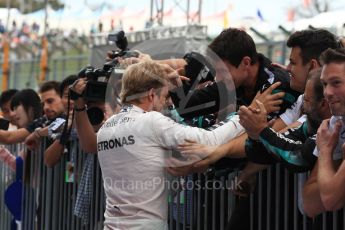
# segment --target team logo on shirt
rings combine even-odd
[[[122,147],[126,145],[133,145],[135,142],[134,136],[132,135],[128,135],[130,136],[124,137],[115,138],[105,141],[98,142],[98,151],[102,151],[109,150],[116,148]]]

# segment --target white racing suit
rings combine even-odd
[[[99,163],[101,167],[106,197],[106,205],[104,229],[119,229],[142,230],[167,229],[168,189],[172,186],[166,176],[167,158],[171,157],[172,150],[187,139],[194,140],[205,145],[219,145],[225,143],[243,133],[244,129],[238,122],[238,116],[234,116],[230,121],[212,131],[182,125],[175,122],[171,119],[157,112],[146,112],[139,107],[130,105],[123,108],[121,112],[108,119],[99,131],[97,137]]]

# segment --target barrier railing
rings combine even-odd
[[[25,161],[23,183],[22,230],[29,230],[36,229],[43,230],[47,229],[56,230],[103,229],[105,202],[101,172],[96,155],[87,154],[82,152],[77,141],[71,142],[66,152],[62,157],[59,163],[52,168],[47,168],[43,162],[46,139],[37,151],[29,152]],[[331,213],[325,213],[319,218],[313,220],[301,214],[300,210],[301,186],[303,182],[303,174],[290,174],[280,165],[276,165],[257,175],[257,182],[255,191],[250,195],[249,202],[248,216],[241,216],[242,221],[248,221],[251,230],[277,229],[290,230],[306,230],[313,229],[313,223],[323,230],[335,229],[344,229],[345,223],[345,215],[342,210]],[[183,230],[187,229],[208,230],[225,230],[228,221],[239,203],[244,201],[233,195],[230,189],[237,184],[233,182],[238,172],[218,177],[212,175],[196,174],[179,178],[174,178],[178,186],[170,191],[169,202],[169,229]],[[91,197],[81,211],[87,210],[83,220],[74,214],[78,190],[82,176],[88,170],[84,169],[86,161],[91,162],[93,166],[89,172],[91,176],[90,189],[84,191],[85,194],[89,193]],[[3,198],[5,188],[14,180],[14,173],[0,162],[0,194]],[[5,230],[10,229],[11,216],[2,202],[0,202],[0,229]],[[9,146],[11,153],[18,153],[18,145]]]
[[[52,168],[47,168],[43,162],[44,154],[45,142],[43,142],[40,149],[31,153],[27,160],[31,163],[26,164],[30,172],[29,177],[25,178],[24,200],[23,211],[23,229],[67,229],[103,229],[104,198],[104,194],[101,174],[96,154],[90,156],[80,151],[77,140],[70,143],[69,150],[64,154],[59,163]],[[86,157],[90,157],[95,167],[92,168],[91,199],[88,207],[84,207],[91,211],[87,217],[87,223],[82,223],[81,219],[74,215],[74,211],[79,183],[83,172],[83,168]]]
[[[0,229],[10,229],[11,227],[11,223],[13,218],[11,214],[5,204],[4,199],[5,194],[6,190],[10,184],[11,185],[14,182],[15,178],[15,172],[14,172],[8,167],[1,162],[0,163],[0,195],[1,199],[0,204]],[[5,146],[13,155],[18,156],[18,155],[23,148],[23,145],[19,144],[12,144],[14,145]]]

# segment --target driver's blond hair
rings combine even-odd
[[[159,89],[167,85],[167,70],[165,65],[159,64],[153,61],[144,61],[129,66],[125,71],[122,78],[122,85],[120,94],[121,102],[126,103],[133,101],[139,101],[141,97],[145,96],[148,91],[153,88],[158,90],[159,93]]]

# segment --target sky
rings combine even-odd
[[[149,20],[149,16],[151,0],[59,0],[66,5],[64,10],[56,12],[49,11],[48,22],[51,28],[60,28],[67,32],[76,29],[80,32],[88,34],[92,30],[97,30],[99,23],[103,22],[103,31],[115,30],[122,28],[126,31],[136,31],[145,29],[145,23]],[[291,27],[286,27],[288,10],[294,6],[301,5],[303,1],[315,1],[313,0],[202,0],[202,25],[207,25],[207,31],[208,35],[213,36],[218,34],[226,27],[240,27],[249,31],[249,27],[253,27],[261,33],[266,34],[278,30],[278,26],[282,25],[289,30],[296,28],[297,21],[293,22]],[[187,0],[164,0],[164,13],[173,8],[173,14],[169,17],[163,18],[164,26],[179,26],[186,25],[186,18],[185,13]],[[30,24],[36,22],[43,26],[44,22],[44,12],[35,12],[30,15],[16,18],[17,22],[21,20]],[[331,8],[345,10],[345,0],[327,0],[332,2]],[[199,0],[190,0],[190,12],[195,13],[198,8],[198,4]],[[89,10],[104,4],[110,7],[99,10]],[[227,21],[223,17],[225,10],[227,13]],[[258,10],[262,16],[260,20],[258,16]],[[161,0],[152,0],[155,2],[161,2]],[[338,18],[333,19],[338,23]],[[83,7],[89,5],[89,9]],[[7,21],[7,17],[2,20]],[[318,0],[323,2],[324,0]]]
[[[202,0],[202,16],[211,15],[220,12],[229,7],[230,9],[228,12],[229,24],[236,21],[241,18],[246,17],[257,17],[257,11],[260,10],[263,18],[270,26],[275,27],[286,22],[287,18],[287,12],[290,7],[301,4],[304,0],[228,0]],[[149,9],[151,0],[109,0],[105,1],[99,0],[61,0],[68,4],[84,4],[86,3],[92,6],[104,2],[113,5],[115,8],[125,6],[125,7],[134,11],[145,8]],[[164,0],[165,7],[164,5],[165,10],[170,9],[177,1],[185,10],[187,2],[186,0]],[[330,0],[332,3],[331,7],[334,9],[345,8],[345,3],[341,0]],[[191,11],[196,10],[199,0],[190,0],[190,5]],[[179,7],[175,7],[175,11],[183,12]],[[159,2],[159,0],[154,0],[155,2]]]

